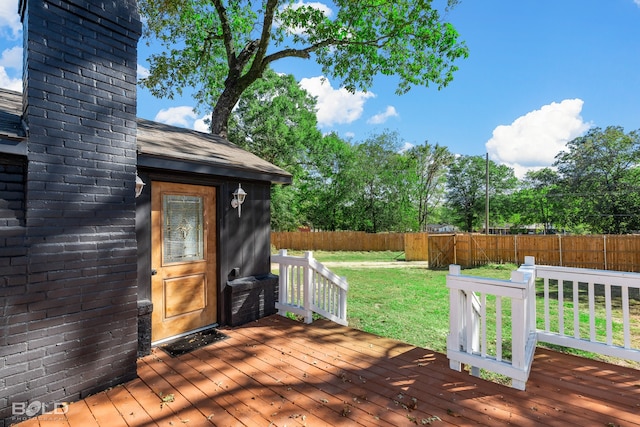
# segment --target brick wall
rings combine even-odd
[[[22,160],[3,155],[0,161],[0,331],[0,388],[0,408],[5,408],[9,405],[8,400],[11,396],[5,391],[10,391],[13,387],[15,375],[28,371],[28,362],[16,360],[14,354],[26,350],[27,345],[24,341],[26,325],[20,324],[13,308],[8,302],[18,300],[26,294],[27,270],[27,251],[25,239],[24,216],[24,179],[26,168]]]
[[[98,0],[23,0],[21,4],[25,34],[25,53],[24,118],[28,126],[28,159],[25,206],[26,282],[9,287],[4,283],[0,308],[3,312],[4,345],[0,348],[1,385],[0,390],[0,414],[5,423],[11,422],[12,404],[39,401],[50,409],[53,402],[74,400],[135,377],[137,347],[136,252],[134,187],[136,164],[136,57],[140,26],[135,0],[102,1]]]
[[[19,227],[24,227],[25,219],[25,163],[24,159],[18,156],[3,155],[0,161],[0,229],[5,229]]]
[[[236,326],[257,320],[263,317],[277,313],[275,306],[278,299],[278,276],[269,273],[265,275],[245,277],[226,282],[225,295],[226,318],[229,325]]]

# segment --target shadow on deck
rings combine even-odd
[[[445,355],[324,321],[304,325],[279,316],[272,316],[240,327],[221,329],[230,338],[173,358],[159,349],[138,361],[138,379],[71,404],[64,414],[51,414],[24,422],[20,426],[194,426],[210,425],[223,426],[323,426],[355,425],[368,426],[455,425],[515,425],[519,426],[568,425],[625,426],[640,425],[640,371],[538,348],[526,391],[520,391],[451,370]]]

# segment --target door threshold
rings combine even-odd
[[[176,335],[151,342],[151,346],[154,347],[167,343],[171,341],[179,339],[191,334],[197,333],[212,328],[216,328],[220,325],[217,323],[212,324],[195,329]]]

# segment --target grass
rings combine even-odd
[[[440,352],[446,353],[446,339],[449,328],[449,293],[446,287],[447,270],[430,270],[423,267],[412,267],[409,262],[404,268],[376,268],[357,266],[357,262],[391,262],[404,261],[403,252],[336,252],[314,251],[312,256],[324,263],[343,261],[344,265],[334,264],[329,268],[340,276],[345,276],[349,282],[348,319],[351,327],[378,335],[397,339],[410,344]],[[463,270],[463,274],[503,279],[509,279],[511,272],[518,267],[512,264],[495,264]],[[570,290],[565,290],[565,331],[573,327],[573,314]],[[630,364],[626,362],[576,350],[549,346],[557,350],[570,352],[585,357],[595,358],[612,363]],[[510,304],[503,300],[505,335],[510,332]],[[543,306],[540,283],[538,309],[538,328],[544,328]],[[637,320],[636,325],[640,324],[640,300],[631,300],[636,303],[632,308],[633,317]],[[503,342],[503,354],[507,359],[510,355],[510,339]],[[495,315],[487,315],[488,331],[493,329],[491,323],[495,323]],[[640,332],[633,330],[635,347],[640,346]],[[551,300],[551,313],[557,315],[557,301]],[[289,251],[290,255],[302,256],[302,251]],[[614,322],[614,330],[621,329],[621,322]],[[495,341],[495,334],[488,337],[488,343]],[[488,298],[488,303],[492,305],[494,299]],[[581,306],[585,302],[581,292]],[[490,351],[495,350],[495,343],[491,346]],[[581,335],[589,337],[587,332]]]
[[[604,285],[594,284],[595,311],[594,330],[597,341],[606,342],[606,314],[604,292]],[[623,322],[620,291],[620,287],[612,286],[612,340],[614,345],[624,346]],[[578,283],[577,288],[577,303],[579,307],[578,325],[579,337],[589,339],[590,335],[588,291],[586,283]],[[630,289],[629,294],[629,313],[631,320],[630,328],[631,344],[633,348],[640,348],[640,294],[637,289]],[[566,282],[562,285],[563,293],[563,311],[564,333],[568,335],[574,335],[574,309],[573,283]],[[549,310],[551,314],[549,329],[552,332],[560,332],[559,317],[558,285],[557,281],[550,281],[549,288]],[[593,354],[573,349],[563,349],[556,346],[548,345],[549,348],[553,348],[587,357],[595,358],[609,362],[639,367],[639,363],[622,361],[618,359]],[[539,280],[537,287],[538,296],[537,313],[537,328],[545,329],[544,318],[543,281]]]
[[[341,276],[346,276],[350,285],[348,304],[349,323],[352,327],[379,335],[394,338],[418,346],[442,352],[446,351],[446,337],[448,333],[448,304],[430,303],[436,300],[449,302],[444,275],[440,272],[432,272],[428,270],[411,268],[405,269],[382,270],[343,268],[335,267],[334,271]]]
[[[337,251],[333,252],[327,251],[312,251],[313,257],[322,262],[386,262],[405,261],[404,252],[390,251],[375,251],[377,252],[357,251],[350,252],[342,251]],[[303,256],[306,251],[290,250],[286,254],[294,256]],[[278,251],[272,250],[272,254]]]
[[[382,336],[393,338],[420,347],[425,347],[438,352],[446,353],[446,339],[449,328],[449,294],[446,285],[447,270],[430,270],[423,267],[414,268],[410,266],[390,269],[384,268],[331,266],[332,272],[347,278],[349,285],[348,308],[348,320],[351,327]],[[404,253],[389,251],[381,252],[334,252],[316,251],[312,255],[321,262],[326,263],[339,261],[347,263],[370,262],[391,262],[404,260]],[[484,267],[464,270],[464,274],[498,278],[508,278],[515,265],[491,265]],[[301,256],[303,251],[288,251],[288,255]]]

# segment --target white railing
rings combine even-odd
[[[478,376],[482,368],[511,378],[512,387],[524,390],[530,371],[536,344],[535,313],[535,278],[533,257],[527,257],[525,265],[512,273],[511,280],[494,279],[460,275],[460,266],[452,265],[447,280],[447,286],[450,290],[450,333],[447,339],[447,353],[451,368],[460,371],[463,364],[471,366],[471,374]],[[503,322],[503,318],[510,314],[512,322]]]
[[[285,316],[287,312],[303,316],[306,323],[312,323],[314,312],[330,320],[343,325],[347,326],[347,299],[348,285],[345,278],[337,276],[314,258],[311,252],[305,252],[304,257],[288,256],[286,250],[280,250],[279,254],[271,256],[271,262],[279,264],[279,302],[275,304],[279,314]]]
[[[539,341],[619,358],[640,362],[640,344],[632,342],[633,331],[637,337],[640,330],[640,322],[631,315],[630,298],[640,299],[640,274],[611,271],[548,266],[536,266],[536,277],[543,279],[543,307],[544,327],[537,332]]]
[[[512,387],[524,390],[538,341],[577,349],[608,356],[640,362],[640,323],[636,312],[640,303],[630,304],[631,300],[640,301],[640,274],[611,271],[549,266],[536,266],[533,257],[525,257],[525,264],[513,273],[510,281],[461,275],[459,266],[451,265],[446,285],[450,290],[450,331],[447,341],[447,352],[451,368],[460,371],[462,364],[470,366],[472,375],[478,376],[481,368],[512,378]],[[536,328],[536,299],[540,299],[541,307],[540,328]],[[503,324],[503,319],[510,312],[512,325]],[[504,343],[507,347],[510,341],[511,356],[505,355]],[[542,281],[536,295],[536,278]]]

